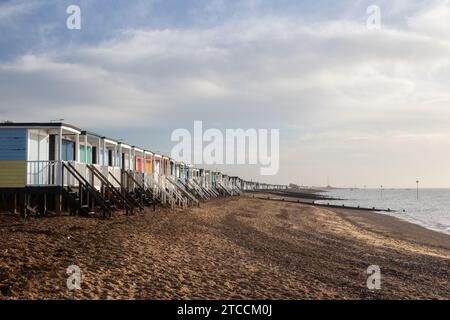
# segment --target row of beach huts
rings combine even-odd
[[[195,206],[211,198],[222,196],[238,196],[247,191],[262,190],[287,189],[286,186],[247,181],[239,177],[226,175],[220,172],[198,168],[163,155],[92,132],[82,130],[72,125],[60,122],[40,123],[25,123],[5,122],[0,124],[0,211],[19,213],[24,216],[66,212],[75,215],[89,216],[98,214],[107,217],[118,211],[129,213],[151,207],[161,206],[170,208]]]

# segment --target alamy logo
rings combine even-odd
[[[369,30],[377,30],[381,29],[381,10],[379,6],[375,5],[371,5],[367,8],[366,13],[369,15],[366,22],[366,25]]]
[[[381,270],[379,266],[376,265],[372,265],[368,267],[367,272],[370,275],[367,280],[367,288],[370,290],[380,290],[381,288]]]
[[[203,132],[203,125],[202,121],[194,121],[194,131],[193,136],[188,129],[177,129],[172,132],[171,141],[178,142],[172,149],[171,154],[172,158],[185,162],[197,165],[220,165],[224,164],[231,165],[235,164],[242,165],[246,164],[251,165],[260,165],[260,175],[274,175],[278,173],[279,167],[279,129],[259,129],[226,129],[224,134],[219,129],[213,128],[209,128]]]
[[[67,268],[66,272],[69,276],[67,279],[66,284],[68,289],[71,290],[77,290],[81,289],[81,273],[80,268],[76,265],[71,265]]]
[[[81,10],[79,6],[77,5],[69,5],[66,10],[66,13],[69,14],[66,21],[66,25],[69,30],[80,30],[81,28]]]

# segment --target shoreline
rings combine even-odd
[[[313,202],[307,203],[307,199],[300,198],[304,201],[301,204],[323,209],[333,212],[345,219],[361,227],[365,225],[367,230],[367,225],[382,227],[377,231],[380,233],[389,236],[395,235],[412,241],[421,243],[432,246],[442,247],[450,250],[450,235],[444,232],[438,231],[393,215],[387,214],[387,211],[367,210],[362,210],[352,207],[327,206],[322,204],[317,204]],[[270,199],[260,198],[258,199],[270,201],[281,201],[277,199]],[[377,229],[372,230],[371,231],[376,233]],[[295,202],[290,202],[295,204]]]
[[[309,203],[318,207],[327,208],[331,210],[335,209],[356,210],[367,211],[384,215],[390,216],[426,229],[447,235],[450,235],[450,226],[446,229],[437,227],[436,225],[440,224],[435,222],[433,223],[422,221],[414,217],[410,217],[404,212],[390,208],[376,208],[362,207],[360,208],[352,206],[343,206],[339,204],[328,203],[317,203],[314,201],[325,201],[329,200],[334,201],[345,201],[345,199],[332,198],[321,198],[324,196],[319,193],[327,192],[326,190],[314,189],[309,197],[303,197],[303,190],[300,193],[287,191],[275,192],[266,193],[288,199],[299,199],[303,204]],[[255,192],[264,195],[264,192]]]
[[[425,227],[385,213],[375,212],[368,212],[356,210],[345,210],[337,208],[329,209],[344,219],[350,221],[358,227],[368,231],[373,232],[385,236],[403,241],[407,241],[440,249],[450,250],[450,235],[434,230]]]
[[[0,299],[255,299],[449,299],[450,270],[450,237],[383,214],[320,208],[301,204],[265,201],[246,197],[211,200],[189,210],[163,210],[130,216],[120,215],[107,220],[66,216],[24,219],[0,214]],[[67,266],[77,264],[82,272],[81,291],[70,291],[65,287]],[[367,290],[367,269],[371,264],[380,266],[382,274],[382,290]]]

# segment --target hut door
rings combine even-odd
[[[139,172],[142,172],[142,160],[141,158],[137,158],[136,161],[136,168],[137,170],[135,171]]]
[[[49,136],[49,160],[52,161],[56,160],[56,147],[55,149],[56,136],[52,134],[52,135]]]
[[[98,147],[94,146],[92,148],[92,163],[94,164],[98,164],[97,161],[97,148]]]
[[[73,141],[67,140],[63,139],[65,140],[62,140],[62,151],[61,153],[63,162],[64,161],[71,161],[75,160],[75,152],[74,154],[75,145]]]
[[[108,166],[112,167],[113,165],[113,152],[112,150],[108,150]]]
[[[147,174],[151,173],[152,165],[151,160],[146,160],[146,172]]]

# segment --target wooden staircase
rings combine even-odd
[[[181,200],[183,208],[184,207],[186,207],[190,205],[198,205],[198,200],[184,189],[183,187],[178,184],[170,177],[165,177],[167,182],[173,187],[174,191],[178,196]]]
[[[88,163],[87,167],[92,175],[92,180],[95,176],[101,183],[100,191],[104,198],[108,200],[117,208],[124,210],[128,214],[132,213],[136,208],[140,208],[138,203],[137,203],[130,197],[123,193],[110,182],[108,178],[103,175],[94,165]]]
[[[218,191],[212,186],[208,187],[210,188],[205,188],[215,197],[219,197],[220,195]]]
[[[117,178],[110,172],[109,173],[109,177],[111,177],[114,181],[114,182],[118,184],[121,194],[125,197],[134,208],[137,208],[142,211],[143,210],[143,206],[135,199],[134,195],[130,194],[127,190]]]
[[[112,204],[110,200],[104,198],[102,194],[80,174],[72,164],[68,162],[62,162],[62,174],[63,182],[65,176],[73,178],[78,183],[77,187],[66,186],[62,188],[62,195],[68,210],[72,215],[90,216],[95,214],[96,210],[100,210],[103,217],[111,217],[112,214],[117,208]]]
[[[217,182],[216,185],[216,187],[223,195],[228,196],[232,196],[232,193],[219,182]]]
[[[152,191],[150,189],[145,187],[145,182],[141,183],[136,180],[132,173],[126,170],[122,170],[122,184],[125,188],[126,191],[130,197],[134,199],[135,202],[139,204],[140,209],[143,210],[145,206],[153,206],[154,210],[156,210],[156,204],[157,202],[154,196]]]
[[[186,181],[188,185],[198,197],[204,200],[208,200],[209,198],[204,192],[202,188],[192,179],[190,179]]]
[[[193,179],[192,182],[195,186],[201,190],[204,195],[205,199],[208,200],[212,197],[216,196],[206,188],[200,183],[197,180]]]
[[[164,176],[164,185],[170,197],[174,200],[174,204],[180,206],[178,207],[187,208],[189,204],[189,199],[185,196],[182,193],[178,185],[171,180],[166,176]]]
[[[242,196],[244,193],[241,188],[236,185],[233,187],[233,188],[236,193],[236,195]]]
[[[184,194],[191,199],[191,200],[195,205],[199,206],[200,202],[199,201],[192,193],[191,188],[180,178],[178,178],[177,180],[177,184],[178,182],[180,186],[180,190],[182,190],[183,194]]]

